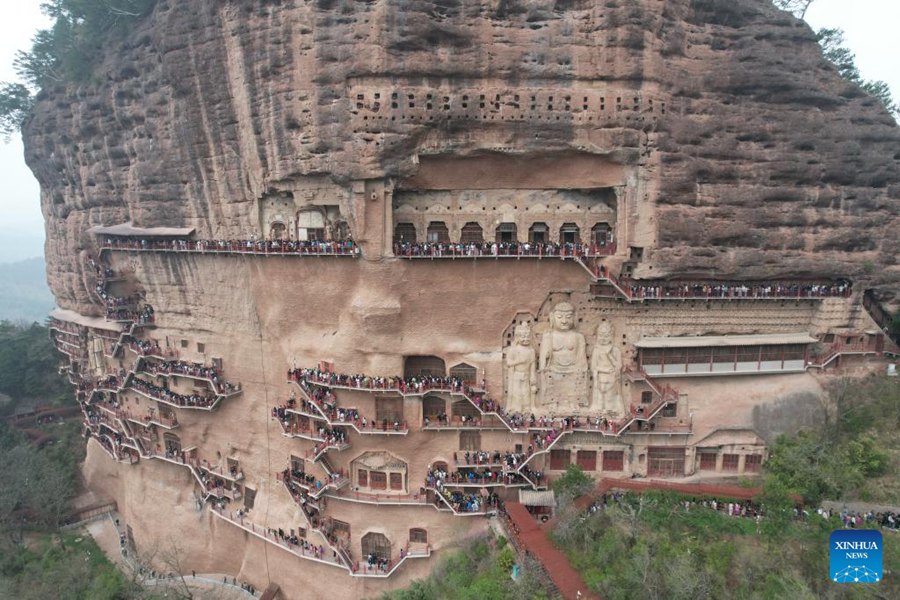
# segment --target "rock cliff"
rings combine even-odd
[[[684,275],[749,278],[781,276],[851,276],[890,299],[900,291],[900,129],[876,101],[842,79],[822,57],[810,28],[763,0],[524,0],[422,1],[160,0],[154,12],[123,41],[110,43],[90,83],[44,89],[24,130],[27,162],[41,183],[50,284],[61,306],[88,311],[89,297],[78,253],[94,244],[87,227],[133,220],[143,226],[196,226],[199,237],[244,238],[255,232],[257,201],[289,181],[323,175],[340,184],[362,179],[401,178],[415,175],[420,155],[475,155],[486,152],[544,156],[574,150],[607,156],[644,174],[643,198],[652,213],[641,234],[646,252],[635,274],[649,278]]]

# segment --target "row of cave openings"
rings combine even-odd
[[[578,224],[565,222],[560,228],[556,240],[551,239],[551,231],[546,223],[536,222],[530,225],[526,239],[520,241],[518,224],[509,222],[498,223],[495,229],[493,239],[497,243],[527,242],[535,244],[543,244],[555,241],[561,244],[573,244],[588,243],[600,247],[604,247],[613,243],[613,229],[609,223],[597,223],[591,228],[589,240],[583,240]],[[451,243],[449,229],[444,221],[432,221],[427,225],[424,241],[428,243]],[[393,240],[395,244],[416,243],[420,241],[417,229],[413,223],[401,222],[395,225]],[[478,222],[468,222],[461,228],[459,244],[480,244],[485,242],[484,230]]]
[[[509,107],[514,110],[547,111],[579,112],[578,98],[569,94],[560,96],[552,94],[465,94],[453,96],[429,92],[420,100],[416,93],[403,93],[395,91],[390,94],[390,108],[396,110],[409,108],[414,109],[418,106],[427,110],[451,111],[457,105],[464,110],[474,109],[483,110],[501,110],[501,107]],[[357,110],[369,110],[373,112],[380,112],[383,103],[387,107],[388,97],[382,98],[381,92],[374,92],[371,104],[367,103],[366,93],[356,93],[355,104]],[[637,95],[629,99],[617,96],[614,103],[609,105],[617,112],[627,111],[638,112],[642,111],[642,99]],[[580,111],[588,112],[591,108],[591,97],[581,96]],[[605,112],[607,105],[606,96],[600,96],[598,108],[599,112]],[[653,114],[655,108],[653,99],[648,99],[646,111]],[[666,102],[658,102],[659,114],[666,114]]]

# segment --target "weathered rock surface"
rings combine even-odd
[[[40,182],[48,232],[49,280],[61,306],[89,310],[77,251],[92,244],[88,226],[133,220],[142,225],[194,225],[201,237],[245,237],[254,229],[256,200],[283,182],[320,173],[339,181],[413,175],[418,154],[470,154],[485,150],[545,154],[576,149],[603,154],[639,168],[649,181],[644,191],[657,212],[645,237],[650,251],[636,274],[646,276],[707,275],[747,278],[845,275],[865,278],[889,297],[899,290],[900,130],[877,102],[840,78],[821,55],[810,28],[762,0],[580,1],[513,0],[417,2],[161,0],[155,11],[124,42],[111,42],[92,83],[45,90],[25,128],[26,159]],[[462,90],[503,90],[503,106],[460,115],[458,96],[448,115],[435,97],[430,119],[423,119],[421,90],[434,88],[441,94]],[[532,88],[580,95],[582,89],[607,90],[605,116],[587,119],[598,107],[580,111],[580,98],[529,108],[525,96]],[[365,94],[367,106],[380,89],[382,119],[377,126],[360,120],[356,93]],[[520,91],[524,118],[505,117],[513,91]],[[402,106],[406,89],[417,91],[416,111]],[[399,109],[391,109],[391,90],[400,91]],[[630,110],[631,96],[640,97],[640,113]]]

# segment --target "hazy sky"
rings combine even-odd
[[[816,0],[806,17],[814,28],[827,27],[838,27],[845,30],[847,44],[856,54],[857,63],[864,78],[885,80],[889,83],[896,98],[900,98],[900,41],[895,32],[900,19],[900,3],[896,0],[856,0],[851,3],[844,0]],[[4,183],[3,191],[0,195],[0,230],[25,235],[43,236],[43,224],[39,206],[39,193],[37,184],[23,160],[21,141],[17,138],[6,144],[0,142],[0,177]],[[15,81],[12,63],[16,50],[30,48],[30,39],[36,30],[47,26],[47,19],[40,14],[39,7],[41,0],[17,0],[4,11],[5,16],[0,22],[0,81]]]

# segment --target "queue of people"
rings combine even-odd
[[[450,242],[428,242],[424,243],[402,242],[394,243],[394,255],[403,258],[445,258],[458,257],[462,258],[491,257],[582,257],[607,256],[615,253],[615,244],[597,244],[541,242],[483,242],[454,243]]]
[[[325,255],[359,256],[359,248],[352,239],[342,240],[289,240],[275,239],[271,240],[237,239],[224,240],[148,239],[125,237],[106,237],[101,242],[103,249],[146,251],[245,254]]]

